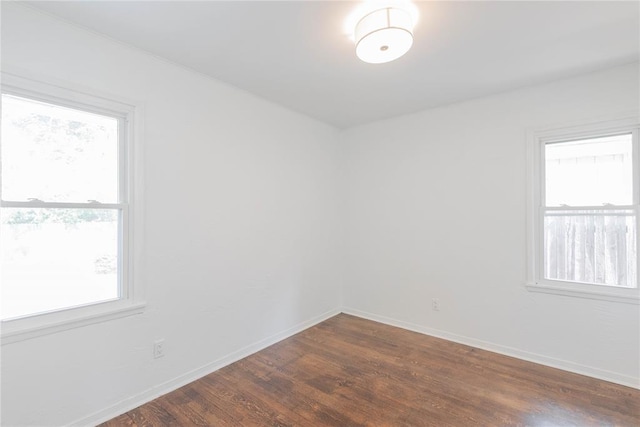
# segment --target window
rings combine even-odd
[[[528,286],[530,290],[634,303],[638,304],[638,228],[640,211],[638,145],[638,122],[623,119],[594,125],[531,133],[529,155],[530,159],[529,282]]]
[[[81,93],[3,75],[0,156],[0,316],[2,320],[3,343],[10,337],[22,337],[28,332],[64,329],[61,325],[75,326],[89,318],[102,320],[105,315],[126,314],[140,309],[133,286],[131,253],[133,244],[132,219],[132,107]]]

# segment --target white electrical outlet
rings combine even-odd
[[[160,358],[164,356],[164,339],[160,339],[160,340],[155,341],[153,347],[153,355],[155,359]]]
[[[433,298],[432,301],[432,309],[435,311],[439,311],[440,309],[440,304],[439,299],[435,298]]]

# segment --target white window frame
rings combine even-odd
[[[640,284],[636,284],[636,288],[620,288],[612,286],[545,279],[543,274],[544,208],[544,178],[544,145],[549,143],[628,133],[632,133],[633,179],[633,206],[612,206],[611,209],[625,209],[634,211],[636,218],[636,230],[640,234],[640,148],[639,137],[640,121],[637,111],[614,117],[562,126],[529,130],[527,134],[527,278],[526,287],[529,291],[576,297],[634,304],[640,304]],[[638,255],[638,266],[640,269],[640,249]],[[592,207],[601,210],[608,207]],[[589,207],[581,207],[578,209],[589,209]],[[563,207],[558,209],[572,209]]]
[[[95,323],[141,313],[144,309],[143,292],[135,265],[139,257],[139,249],[133,245],[141,240],[141,217],[140,206],[142,187],[140,128],[138,124],[139,109],[134,103],[115,100],[85,89],[79,90],[65,83],[37,80],[3,72],[1,76],[1,93],[26,98],[110,117],[117,119],[119,124],[118,171],[119,199],[117,203],[60,203],[36,201],[5,201],[0,198],[0,207],[20,207],[43,208],[49,207],[68,208],[105,208],[118,209],[120,213],[119,246],[118,266],[119,270],[119,298],[112,300],[61,309],[2,321],[0,325],[1,341],[2,345]]]

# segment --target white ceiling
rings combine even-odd
[[[414,45],[407,55],[392,63],[374,65],[361,62],[355,57],[353,44],[344,30],[344,20],[359,3],[333,1],[39,1],[27,3],[64,19],[173,61],[335,126],[343,128],[525,86],[639,60],[640,3],[603,1],[542,2],[504,1],[418,1],[420,17],[415,33]]]

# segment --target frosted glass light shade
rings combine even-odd
[[[402,56],[411,48],[413,41],[413,27],[410,13],[401,9],[393,8],[383,8],[370,13],[362,18],[356,25],[355,31],[356,53],[361,60],[368,63],[383,63],[392,61]]]

